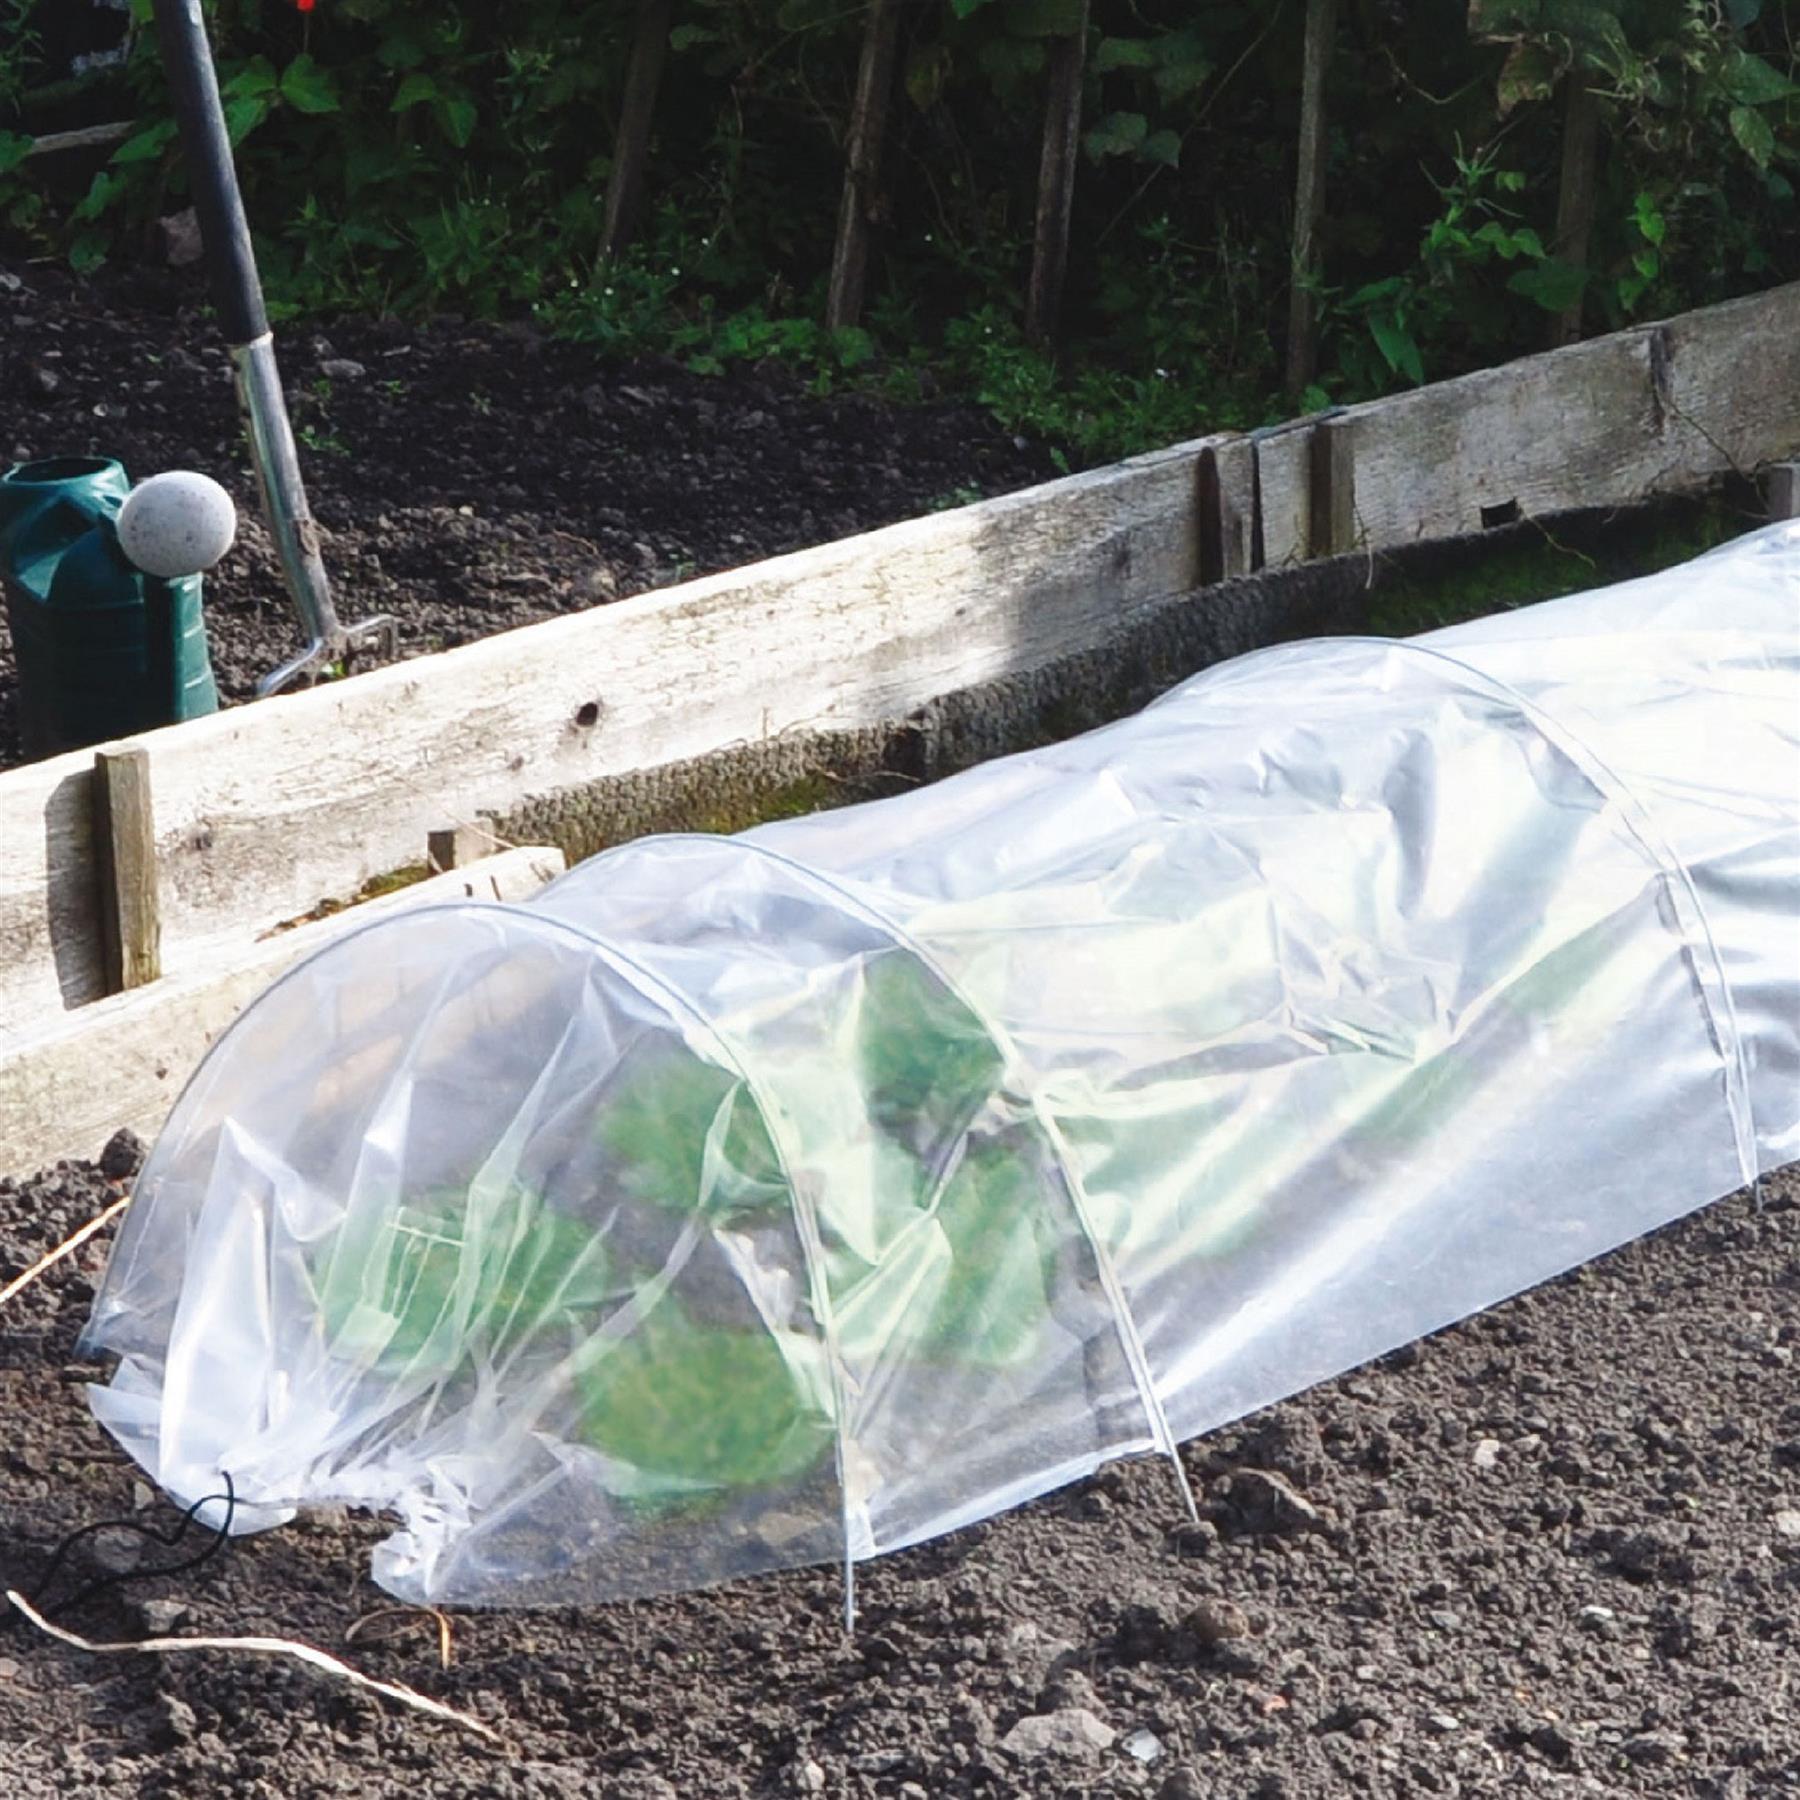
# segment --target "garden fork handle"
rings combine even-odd
[[[203,243],[214,300],[226,335],[252,459],[285,583],[309,640],[306,649],[258,682],[259,694],[273,693],[296,678],[341,660],[352,642],[392,632],[391,620],[371,620],[347,632],[338,619],[321,554],[318,527],[310,514],[281,382],[200,0],[154,0],[154,15]]]

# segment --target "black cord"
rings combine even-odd
[[[189,1571],[208,1561],[223,1548],[229,1536],[236,1509],[235,1485],[228,1471],[221,1471],[226,1492],[203,1496],[187,1508],[172,1531],[167,1534],[132,1519],[101,1520],[82,1526],[65,1537],[57,1546],[31,1597],[35,1610],[50,1620],[108,1589]],[[42,1600],[76,1544],[102,1531],[124,1529],[171,1548],[182,1541],[200,1509],[216,1501],[224,1502],[224,1517],[211,1538],[200,1550],[180,1561],[166,1565],[103,1575],[77,1588],[73,1594],[51,1607]]]

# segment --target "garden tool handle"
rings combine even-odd
[[[267,334],[269,327],[247,219],[235,173],[228,128],[199,0],[153,0],[160,47],[205,250],[210,284],[229,346],[246,346]]]
[[[200,0],[153,0],[162,58],[170,88],[214,296],[227,339],[253,462],[284,580],[307,637],[306,648],[258,682],[258,694],[270,694],[305,675],[322,672],[341,662],[350,647],[377,637],[392,648],[393,621],[376,617],[347,630],[338,619],[320,549],[319,531],[308,506],[297,451],[276,364],[272,338]]]

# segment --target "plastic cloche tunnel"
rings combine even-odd
[[[242,1530],[330,1500],[396,1510],[405,1523],[375,1556],[382,1585],[420,1602],[573,1603],[675,1590],[781,1566],[872,1557],[998,1512],[1128,1453],[1160,1451],[1589,1258],[1800,1156],[1800,526],[1781,525],[1659,576],[1400,642],[1331,639],[1267,650],[1209,670],[1123,723],[887,801],[722,838],[649,838],[583,864],[527,906],[451,904],[354,930],[275,984],[218,1043],[184,1093],[142,1175],[84,1343],[122,1359],[95,1412],[168,1493],[187,1503],[234,1480]]]

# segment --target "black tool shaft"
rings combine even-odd
[[[215,301],[228,343],[235,347],[252,343],[269,330],[245,212],[236,176],[227,124],[199,0],[153,0],[162,60],[169,82]]]

